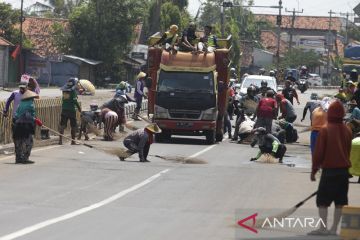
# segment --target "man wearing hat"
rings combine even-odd
[[[256,157],[250,159],[250,161],[254,161],[259,159],[260,158],[262,154],[267,153],[272,155],[276,158],[279,158],[279,162],[282,163],[282,160],[287,150],[285,145],[280,142],[277,138],[270,133],[267,133],[266,129],[262,127],[260,127],[253,130],[256,136],[251,144],[251,148],[258,144],[260,150]]]
[[[142,104],[142,100],[144,96],[146,99],[146,95],[144,93],[144,88],[145,84],[144,81],[147,75],[147,74],[141,71],[138,75],[137,78],[136,83],[134,96],[136,103],[136,107],[132,117],[135,120],[141,120],[137,117],[140,112]]]
[[[70,121],[71,129],[71,138],[75,140],[76,134],[77,123],[76,118],[76,107],[80,113],[81,112],[81,108],[77,100],[76,88],[77,84],[77,79],[75,78],[70,78],[67,83],[67,84],[62,87],[61,89],[63,94],[62,95],[62,109],[60,122],[59,131],[62,134],[64,134],[64,131],[67,125],[68,120]],[[62,145],[62,136],[60,136],[59,139],[59,145]],[[70,143],[73,145],[76,145],[76,142],[74,140]]]
[[[22,96],[21,101],[15,113],[13,125],[13,138],[15,146],[16,162],[18,164],[30,164],[35,162],[29,160],[29,158],[33,144],[33,137],[32,137],[35,132],[35,125],[42,126],[42,122],[37,118],[35,117],[35,113],[34,98],[38,98],[38,95],[34,92],[27,90]]]
[[[353,100],[347,104],[351,107],[350,108],[351,115],[347,124],[348,127],[350,127],[354,135],[355,134],[359,132],[360,132],[360,108],[357,106],[357,102],[354,100]]]
[[[133,154],[138,152],[139,156],[140,162],[150,162],[147,159],[148,154],[150,149],[150,145],[153,143],[154,139],[154,134],[159,133],[161,133],[161,129],[159,128],[157,124],[150,124],[143,129],[141,129],[137,130],[131,133],[125,138],[123,142],[125,147]],[[126,159],[120,156],[120,160],[123,161]]]

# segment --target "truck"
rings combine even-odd
[[[148,97],[148,115],[152,117],[153,122],[157,123],[163,132],[155,136],[157,142],[169,141],[172,135],[205,136],[207,144],[213,144],[217,141],[222,141],[223,137],[223,125],[224,117],[228,102],[229,83],[230,73],[229,75],[230,64],[231,36],[225,39],[218,39],[219,49],[212,53],[200,53],[182,52],[172,53],[160,48],[149,47],[148,52],[148,74],[151,79],[147,86],[149,90]],[[151,46],[161,37],[158,33],[149,38],[149,45]]]
[[[343,72],[344,72],[348,75],[350,75],[352,70],[355,69],[357,70],[357,73],[360,73],[360,45],[352,44],[351,44],[347,46],[344,51],[343,66]]]

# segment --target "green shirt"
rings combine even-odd
[[[15,114],[15,118],[19,118],[20,117],[24,114],[28,112],[29,113],[31,117],[35,119],[35,112],[34,99],[29,99],[25,100],[22,100],[19,105],[18,109],[17,109]]]
[[[71,111],[75,112],[76,111],[75,107],[77,107],[80,112],[80,108],[81,109],[79,104],[77,100],[77,95],[75,91],[63,91],[62,102],[62,110]]]

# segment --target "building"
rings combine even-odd
[[[7,87],[9,84],[9,64],[10,48],[14,46],[13,44],[1,37],[0,38],[0,87]]]

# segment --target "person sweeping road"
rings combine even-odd
[[[157,124],[150,124],[145,127],[146,128],[140,129],[139,129],[131,133],[124,139],[123,143],[130,153],[131,154],[138,153],[140,162],[150,162],[147,158],[150,149],[150,145],[153,143],[154,139],[154,134],[161,133],[161,129],[159,128]],[[119,157],[121,161],[125,161],[125,157]]]
[[[16,157],[15,162],[17,164],[30,164],[35,163],[29,159],[33,145],[33,136],[35,133],[35,125],[42,126],[42,122],[37,118],[36,119],[35,114],[34,98],[38,98],[38,95],[34,92],[27,90],[22,96],[21,101],[17,109],[14,117],[13,126],[13,137],[15,148],[15,153]]]
[[[340,101],[335,101],[330,104],[327,114],[327,125],[321,128],[319,131],[312,159],[312,164],[311,181],[316,181],[315,175],[321,167],[322,172],[318,189],[316,204],[319,211],[319,215],[323,222],[327,225],[328,207],[334,202],[335,206],[333,225],[329,231],[326,226],[320,225],[320,228],[309,233],[309,235],[336,235],[337,230],[342,214],[342,207],[348,204],[349,172],[349,168],[351,167],[350,156],[352,134],[350,130],[343,122],[343,118],[345,115],[345,109]]]

